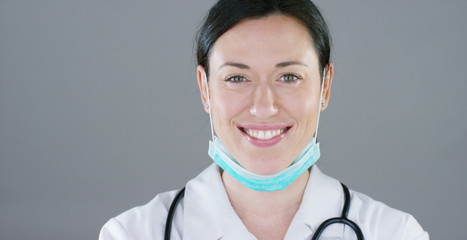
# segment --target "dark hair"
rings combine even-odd
[[[203,66],[209,75],[209,57],[213,46],[219,37],[241,21],[245,19],[252,19],[264,17],[276,14],[282,14],[296,18],[308,29],[313,41],[315,50],[319,58],[321,73],[325,66],[329,63],[331,47],[331,37],[326,22],[317,7],[309,0],[219,0],[210,10],[204,20],[197,34],[196,45],[197,45],[196,52],[198,65]]]

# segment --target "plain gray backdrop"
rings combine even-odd
[[[196,81],[193,41],[196,29],[213,1],[108,1],[65,1],[61,0],[25,1],[0,0],[0,239],[96,239],[101,226],[110,218],[130,208],[147,202],[160,192],[180,188],[211,163],[207,153],[210,132],[208,117],[203,110]],[[467,239],[467,180],[466,176],[467,136],[467,0],[352,1],[322,0],[316,2],[328,21],[334,41],[332,57],[336,72],[333,84],[330,106],[322,115],[320,134],[322,157],[318,163],[322,170],[353,188],[398,209],[411,213],[430,234],[432,239]]]

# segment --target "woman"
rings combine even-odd
[[[197,76],[203,104],[211,119],[212,135],[208,153],[215,162],[195,178],[188,182],[184,190],[161,193],[146,205],[134,208],[108,221],[101,230],[100,239],[163,239],[164,235],[173,239],[400,239],[428,239],[428,235],[411,215],[395,210],[360,193],[348,190],[336,180],[323,174],[316,166],[312,166],[319,157],[319,145],[316,141],[320,112],[326,109],[329,101],[334,69],[330,59],[330,38],[326,24],[316,7],[308,0],[269,0],[257,1],[235,0],[220,0],[213,6],[199,32],[197,40],[197,55],[198,59]],[[325,220],[337,217],[343,218],[329,221]],[[328,224],[326,231],[320,231]]]

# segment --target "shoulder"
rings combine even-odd
[[[349,214],[349,218],[356,222],[360,227],[364,233],[367,239],[410,239],[425,240],[429,239],[428,235],[413,216],[402,211],[392,208],[381,202],[373,199],[365,194],[355,191],[351,191],[352,198],[351,207]]]
[[[394,239],[403,240],[428,240],[428,235],[422,228],[412,215],[390,207],[385,204],[357,191],[351,190],[350,208],[348,215],[348,219],[356,223],[362,231],[366,239],[390,240]],[[317,167],[313,166],[304,199],[307,196],[310,202],[319,203],[320,206],[311,207],[315,215],[321,212],[322,217],[318,219],[318,225],[323,221],[331,216],[340,215],[344,201],[344,195],[340,181],[325,174]],[[344,230],[346,238],[351,239],[355,237],[354,231],[349,227]]]
[[[156,195],[153,199],[146,204],[132,208],[109,220],[102,228],[99,235],[99,240],[116,239],[114,240],[152,239],[160,238],[154,236],[163,236],[167,214],[173,199],[179,190],[173,190]]]
[[[113,239],[111,240],[155,239],[162,239],[164,235],[167,217],[172,202],[176,195],[181,190],[174,190],[172,191],[164,192],[157,195],[145,205],[138,206],[124,212],[105,223],[100,232],[99,239],[104,240]],[[180,201],[176,209],[172,226],[172,239],[181,239],[184,227],[184,210],[186,205],[187,199],[190,199],[190,191],[194,196],[194,193],[206,196],[212,195],[212,188],[210,187],[213,183],[222,184],[219,176],[215,177],[218,173],[218,169],[215,164],[212,164],[197,176],[189,181],[186,186],[187,190],[185,196],[184,201]],[[199,206],[195,206],[194,209],[199,209]]]

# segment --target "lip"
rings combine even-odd
[[[280,142],[286,135],[287,135],[288,131],[293,127],[289,125],[276,124],[278,125],[266,125],[262,124],[258,125],[257,124],[253,125],[245,125],[237,126],[237,127],[243,136],[248,142],[257,147],[264,148],[273,146]],[[264,140],[253,137],[245,133],[243,129],[249,129],[265,131],[270,130],[285,129],[282,133],[270,139]]]

